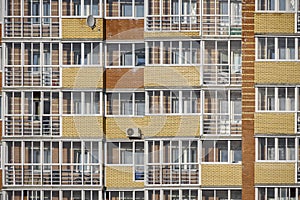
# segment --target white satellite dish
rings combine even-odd
[[[94,28],[95,28],[96,21],[94,17],[91,15],[90,14],[87,18],[86,22],[89,27],[93,29]]]

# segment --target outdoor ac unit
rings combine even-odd
[[[138,128],[127,128],[126,131],[126,136],[130,138],[141,138],[141,130]]]

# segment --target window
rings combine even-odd
[[[278,45],[279,59],[288,60],[294,60],[295,58],[295,38],[278,38]]]
[[[136,17],[136,18],[145,16],[144,15],[144,0],[106,0],[106,17]]]
[[[223,190],[219,189],[217,190],[209,190],[205,189],[203,190],[202,191],[202,199],[206,199],[204,200],[211,199],[224,199],[241,200],[242,198],[242,194],[241,190],[233,189],[235,190]],[[230,196],[232,198],[229,198],[229,194]]]
[[[265,88],[258,88],[257,91],[258,96],[257,94],[258,101],[257,110],[260,111],[294,111],[295,109],[295,88],[291,87],[280,87],[276,88],[272,87],[267,87]]]
[[[41,60],[41,55],[40,51],[41,49],[41,45],[36,43],[25,43],[25,65],[32,65],[32,68],[29,68],[29,71],[36,73],[38,73],[39,72],[41,67],[40,68]]]
[[[173,65],[184,65],[199,64],[200,62],[200,42],[198,41],[164,41],[160,42],[156,41],[147,42],[148,47],[149,47],[148,51],[149,61],[148,61],[150,65],[166,65],[164,64]],[[162,54],[162,59],[161,57]]]
[[[144,163],[144,143],[142,142],[107,142],[107,164],[116,164],[131,165],[135,165],[135,167],[143,167]]]
[[[97,0],[63,0],[62,4],[63,4],[62,16],[87,16],[91,15],[96,16],[101,16],[101,1]]]
[[[141,200],[145,199],[144,192],[145,191],[106,191],[106,200]]]
[[[42,19],[44,20],[42,21],[46,24],[49,24],[50,23],[50,19],[52,18],[48,18],[51,16],[51,11],[50,0],[43,0],[43,16],[47,18]]]
[[[140,92],[132,93],[127,93],[124,92],[120,93],[106,93],[106,115],[144,115],[145,113],[145,98],[144,93]]]
[[[267,187],[263,187],[265,188],[257,188],[257,198],[258,196],[257,200],[265,200],[265,199],[269,200],[274,199],[288,199],[295,200],[296,198],[296,192],[297,188],[293,188],[283,187],[279,188],[275,187],[276,188]]]
[[[257,10],[262,11],[294,11],[295,9],[295,1],[293,0],[258,0]]]
[[[275,59],[275,39],[273,38],[258,38],[258,59]]]
[[[144,66],[145,64],[145,45],[142,43],[133,43],[135,44],[129,43],[123,43],[119,44],[107,44],[106,49],[106,67],[110,67],[116,66],[121,67],[119,66],[125,67]]]
[[[89,115],[100,114],[101,104],[101,93],[99,92],[63,92],[63,114],[84,114]]]
[[[242,150],[242,145],[241,141],[237,140],[208,140],[204,140],[206,141],[202,141],[202,162],[212,162],[233,163],[241,163],[242,159],[242,155],[241,148]]]
[[[201,111],[201,99],[200,92],[199,90],[195,90],[177,91],[176,90],[172,91],[167,90],[165,91],[147,91],[147,100],[148,98],[147,106],[149,114],[183,114],[200,113]]]
[[[34,18],[33,17],[33,22],[34,24],[39,23],[40,18],[37,16],[40,16],[40,0],[33,0],[31,3],[32,8],[31,10],[31,14]]]
[[[100,65],[101,61],[100,62],[101,54],[100,56],[101,51],[101,47],[100,43],[64,43],[63,46],[63,64],[66,65]]]
[[[295,147],[295,139],[293,138],[259,138],[257,139],[258,149],[258,153],[257,151],[258,156],[257,159],[260,160],[273,160],[280,161],[280,160],[284,161],[291,160],[295,160],[295,152],[296,154]]]
[[[295,45],[296,47],[297,38],[288,38],[280,37],[278,38],[269,37],[265,38],[257,38],[257,59],[260,60],[295,60],[296,58]]]

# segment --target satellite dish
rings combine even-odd
[[[89,27],[93,29],[94,28],[95,28],[96,21],[94,17],[91,15],[90,14],[87,18],[86,22]]]

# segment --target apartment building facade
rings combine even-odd
[[[300,199],[298,167],[299,159],[299,116],[300,104],[298,87],[300,74],[299,69],[298,14],[300,5],[298,1],[263,0],[101,0],[4,0],[0,5],[0,22],[1,104],[1,198],[6,200],[31,199],[52,199],[119,200],[140,199],[155,200],[184,199],[188,200],[237,199]]]

